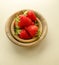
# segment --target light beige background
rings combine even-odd
[[[59,65],[59,0],[0,0],[0,65]],[[24,48],[14,45],[7,37],[5,33],[5,24],[9,16],[13,14],[13,13],[18,11],[22,9],[33,9],[39,12],[46,18],[48,25],[48,33],[46,37],[40,44],[40,45],[37,46],[33,48]]]

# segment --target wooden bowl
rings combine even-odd
[[[34,13],[36,14],[38,22],[39,22],[39,26],[41,27],[39,27],[41,34],[41,36],[36,37],[32,39],[26,40],[24,40],[15,35],[14,28],[13,23],[14,25],[14,19],[16,16],[17,15],[21,14],[25,11],[27,10],[22,10],[20,11],[19,11],[10,16],[8,20],[7,21],[5,28],[5,31],[8,38],[14,43],[20,46],[30,47],[31,46],[37,45],[38,43],[39,42],[46,36],[48,28],[46,21],[43,16],[39,13],[39,15],[35,10]]]

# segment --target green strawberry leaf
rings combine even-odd
[[[21,31],[20,28],[16,27],[14,27],[14,30],[16,35],[20,34]]]
[[[20,21],[18,20],[20,20],[18,16],[16,18],[15,16],[15,21],[18,22]]]
[[[37,36],[39,36],[40,38],[41,34],[40,30],[39,29],[36,35]]]
[[[17,35],[20,34],[21,30],[16,30],[15,34]]]
[[[40,37],[41,33],[40,30],[38,30],[38,34]]]
[[[15,22],[15,28],[19,28],[18,23],[20,20],[19,16],[17,14],[14,20]]]
[[[25,10],[24,15],[27,16],[28,11],[26,11]]]

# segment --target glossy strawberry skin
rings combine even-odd
[[[35,21],[36,20],[36,16],[34,12],[31,10],[30,9],[27,13],[27,18],[28,16],[31,20]]]
[[[25,29],[23,29],[18,36],[22,39],[30,39],[31,38],[30,35],[29,36]]]
[[[18,16],[20,17],[20,21],[18,22],[18,26],[21,28],[23,28],[27,26],[35,24],[33,23],[35,22],[31,22],[33,21],[29,18],[23,15]]]
[[[31,36],[32,37],[34,37],[38,31],[38,27],[35,25],[31,25],[25,28],[29,33]]]

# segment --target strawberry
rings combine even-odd
[[[38,27],[35,25],[31,25],[27,27],[25,27],[25,28],[31,36],[32,37],[34,37],[38,31]]]
[[[36,20],[36,16],[34,12],[31,10],[30,9],[27,13],[27,18],[28,16],[31,20],[35,21]]]
[[[28,33],[27,33],[25,29],[24,29],[20,32],[19,36],[20,38],[25,39],[30,39],[30,37]]]
[[[29,18],[23,15],[18,16],[20,17],[20,22],[19,20],[18,25],[20,28],[24,28],[26,26],[33,25],[34,23],[35,22],[31,22],[33,21]]]

